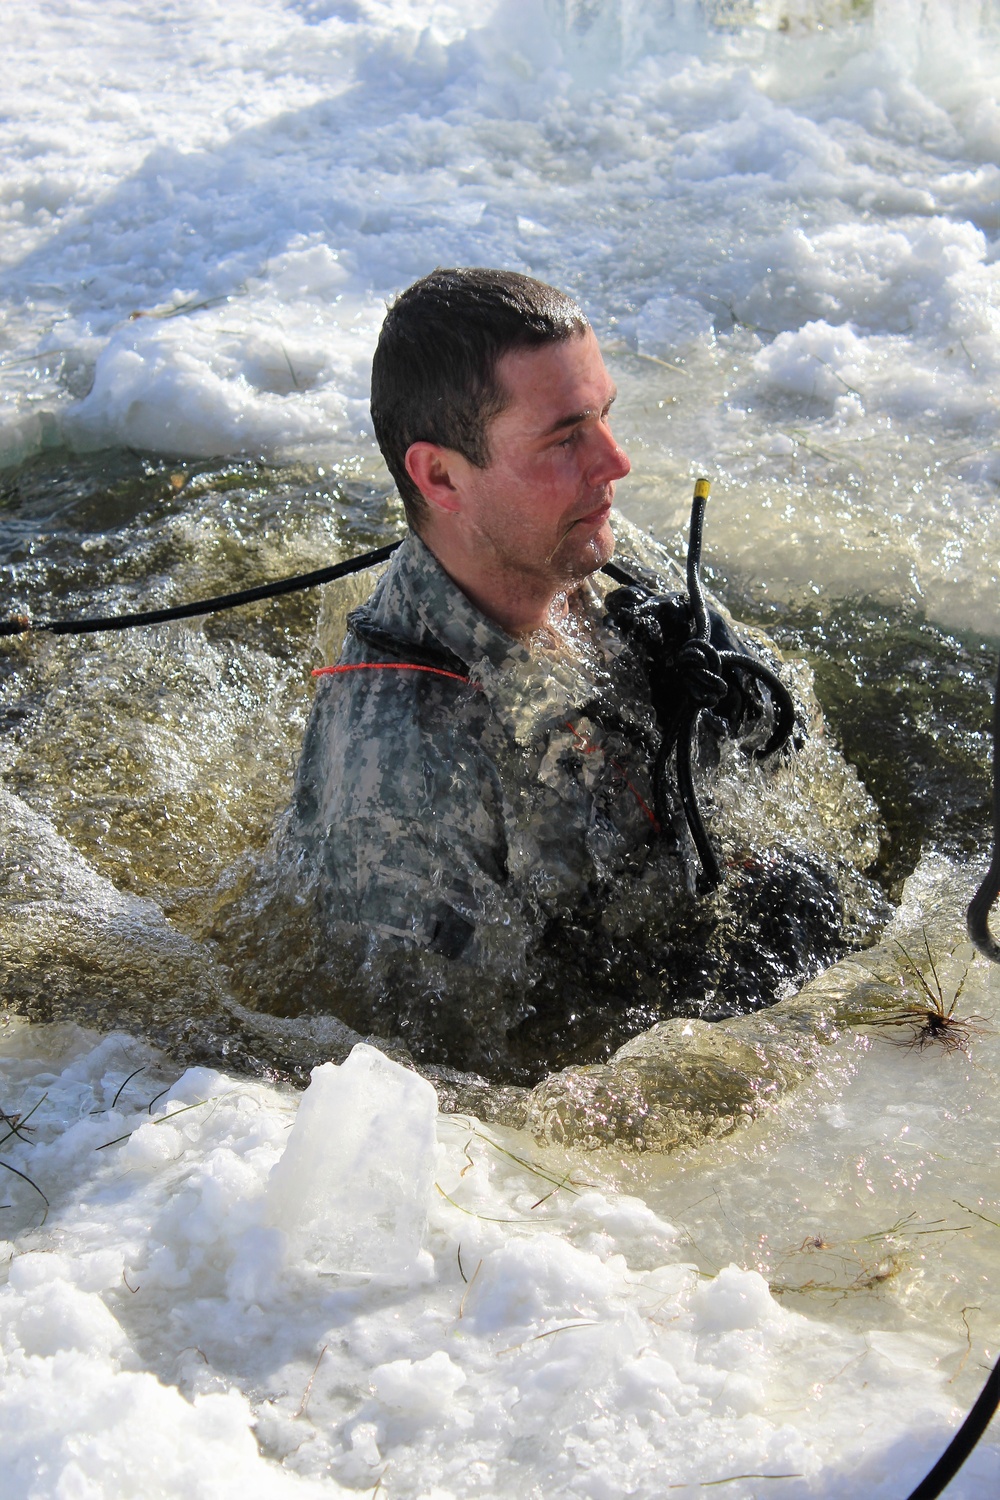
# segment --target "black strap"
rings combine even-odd
[[[601,571],[613,580],[623,586],[630,587],[641,587],[638,580],[614,562],[609,562],[602,566]]]

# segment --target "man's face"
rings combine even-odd
[[[605,367],[593,331],[535,349],[512,351],[499,360],[496,373],[511,400],[488,429],[490,463],[484,470],[468,466],[464,486],[463,518],[499,570],[529,573],[559,586],[583,578],[611,559],[615,544],[608,522],[616,481],[629,473],[629,461],[612,436],[608,416],[617,391]]]

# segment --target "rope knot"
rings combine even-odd
[[[609,617],[632,648],[647,685],[661,740],[653,771],[655,813],[661,828],[670,826],[671,812],[666,799],[666,768],[669,757],[676,751],[677,784],[688,826],[700,858],[707,887],[715,887],[721,878],[720,866],[705,829],[697,803],[691,769],[693,747],[702,711],[709,711],[716,733],[735,735],[746,722],[758,718],[764,709],[757,689],[765,689],[772,703],[773,727],[765,745],[751,751],[756,759],[771,755],[791,737],[795,721],[795,706],[785,686],[767,666],[749,653],[717,612],[709,607],[699,576],[704,510],[710,486],[700,479],[694,489],[687,563],[688,594],[655,594],[610,564],[605,570],[625,585],[608,595],[605,602]]]
[[[681,647],[675,658],[676,666],[683,679],[685,687],[693,703],[700,708],[713,708],[726,697],[729,687],[722,673],[722,664],[719,653],[710,642],[697,638],[692,638]]]

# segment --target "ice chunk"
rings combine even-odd
[[[425,1226],[427,1197],[432,1188],[436,1155],[436,1094],[431,1083],[395,1063],[371,1046],[359,1043],[342,1065],[325,1064],[313,1070],[286,1148],[272,1173],[267,1193],[267,1214],[320,1269],[343,1272],[394,1273],[408,1270],[417,1258]]]
[[[420,1417],[435,1417],[439,1423],[443,1413],[454,1415],[454,1403],[457,1392],[467,1382],[467,1375],[444,1350],[437,1350],[427,1358],[419,1360],[401,1359],[382,1364],[372,1372],[372,1386],[377,1399],[387,1407]]]
[[[640,351],[654,356],[670,354],[676,349],[701,340],[712,342],[713,331],[711,314],[696,300],[678,295],[651,298],[644,306],[637,325],[638,345]]]

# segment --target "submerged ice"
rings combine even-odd
[[[339,1067],[330,1062],[313,1070],[310,1085],[299,1106],[293,1131],[269,1181],[266,1216],[294,1241],[304,1241],[319,1268],[328,1272],[409,1273],[416,1262],[426,1224],[426,1204],[432,1185],[437,1097],[430,1084],[366,1044],[357,1044]]]

